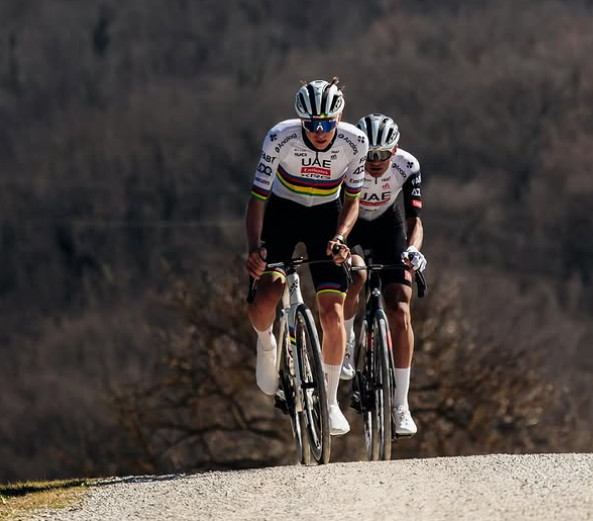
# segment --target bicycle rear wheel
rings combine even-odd
[[[298,394],[296,386],[296,382],[292,352],[292,347],[289,336],[286,321],[282,321],[280,326],[279,341],[278,347],[279,351],[279,369],[280,383],[283,390],[287,410],[290,417],[293,435],[295,443],[298,461],[302,464],[310,464],[311,454],[308,441],[304,433],[306,429],[304,415],[302,407],[297,404],[297,398]]]
[[[373,412],[373,422],[374,426],[373,439],[373,460],[391,460],[392,444],[392,392],[390,363],[391,359],[388,340],[388,320],[383,310],[378,310],[375,316],[372,334],[373,350],[375,354],[374,361],[374,386],[375,406]]]
[[[295,336],[297,348],[297,355],[301,379],[301,383],[303,407],[310,449],[314,459],[320,463],[329,463],[331,449],[327,399],[326,394],[325,379],[321,354],[321,347],[312,315],[310,311],[305,305],[301,304],[297,309],[295,315]]]

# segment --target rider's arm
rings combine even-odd
[[[327,247],[327,255],[332,255],[336,264],[340,264],[346,261],[349,255],[349,250],[345,245],[346,238],[352,229],[358,217],[359,201],[359,197],[354,198],[345,198],[338,220],[336,232],[333,238],[329,240]],[[340,247],[339,253],[333,253],[335,245]]]
[[[343,204],[338,219],[335,235],[328,243],[327,250],[327,254],[331,256],[336,242],[341,243],[345,246],[345,240],[352,229],[358,217],[359,209],[359,199],[363,184],[364,176],[364,168],[368,147],[368,143],[364,134],[359,129],[355,129],[356,133],[360,133],[360,139],[357,146],[354,150],[354,154],[348,165],[344,176],[343,191]],[[349,255],[348,247],[343,247],[338,255],[334,255],[334,261],[339,264],[345,261]]]
[[[248,201],[245,218],[246,237],[248,256],[245,264],[247,270],[252,277],[258,280],[265,269],[264,261],[266,254],[265,249],[260,248],[266,202],[272,190],[276,170],[282,154],[278,153],[278,147],[274,143],[283,137],[290,120],[279,123],[268,131],[264,140],[251,191],[251,195]]]
[[[364,169],[368,147],[368,142],[363,132],[358,129],[354,129],[359,135],[359,139],[353,155],[349,162],[344,176],[343,191],[344,196],[342,209],[338,219],[336,235],[342,236],[346,238],[352,229],[358,217],[359,207],[359,198],[363,186],[364,176]]]
[[[407,246],[414,246],[420,251],[423,243],[424,232],[423,234],[423,226],[420,217],[410,217],[406,219],[407,231]]]
[[[402,188],[406,219],[407,236],[408,246],[413,246],[420,250],[423,242],[423,226],[420,217],[422,208],[421,185],[421,174],[419,169],[419,165],[416,164],[414,168],[415,171],[404,184]]]
[[[335,234],[346,238],[352,229],[358,217],[359,205],[359,198],[345,198],[341,211],[338,218],[338,222]]]
[[[257,280],[259,279],[265,270],[266,264],[264,260],[265,256],[265,250],[260,250],[261,235],[263,224],[263,219],[266,202],[255,197],[251,196],[248,201],[245,220],[248,253],[245,266],[250,276]]]
[[[251,196],[248,201],[245,218],[246,236],[248,253],[259,248],[261,240],[261,235],[263,224],[263,220],[266,202]]]
[[[422,208],[422,202],[420,184],[421,186],[421,175],[419,165],[414,157],[412,163],[413,174],[407,179],[402,188],[406,216],[407,248],[402,257],[409,266],[415,269],[423,270],[426,265],[426,260],[420,252],[423,242],[424,235],[422,222],[420,216]],[[407,255],[405,253],[412,250],[411,254]]]

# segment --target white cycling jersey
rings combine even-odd
[[[380,178],[374,178],[368,174],[365,174],[359,210],[359,218],[368,221],[374,220],[385,213],[396,201],[399,194],[404,186],[404,202],[406,209],[406,215],[419,214],[422,204],[420,187],[421,181],[420,166],[418,160],[411,154],[399,148],[392,158],[390,166]]]
[[[368,148],[367,136],[355,126],[344,122],[339,122],[333,142],[323,151],[316,150],[306,137],[300,119],[290,119],[278,123],[267,134],[264,141],[260,160],[255,174],[251,195],[260,200],[267,200],[270,193],[308,207],[315,206],[339,199],[341,186],[344,186],[344,196],[354,198],[359,197],[364,177],[364,165]]]

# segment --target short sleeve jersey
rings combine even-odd
[[[307,144],[300,118],[279,122],[267,134],[264,141],[260,160],[255,173],[251,194],[255,198],[266,201],[270,193],[308,207],[315,206],[333,201],[340,197],[341,186],[347,199],[360,197],[364,175],[364,167],[368,146],[367,136],[354,125],[343,122],[338,123],[334,140],[326,149],[320,151]]]
[[[359,218],[370,222],[382,215],[396,203],[399,194],[403,189],[403,195],[406,217],[414,217],[419,215],[422,208],[420,166],[418,161],[413,155],[399,148],[392,158],[390,166],[380,178],[374,178],[367,174],[364,179],[359,211]]]

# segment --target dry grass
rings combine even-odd
[[[80,479],[68,480],[23,482],[5,485],[0,485],[0,521],[15,521],[27,519],[29,513],[34,510],[47,508],[58,509],[66,508],[75,504],[81,500],[85,492],[88,481]]]

